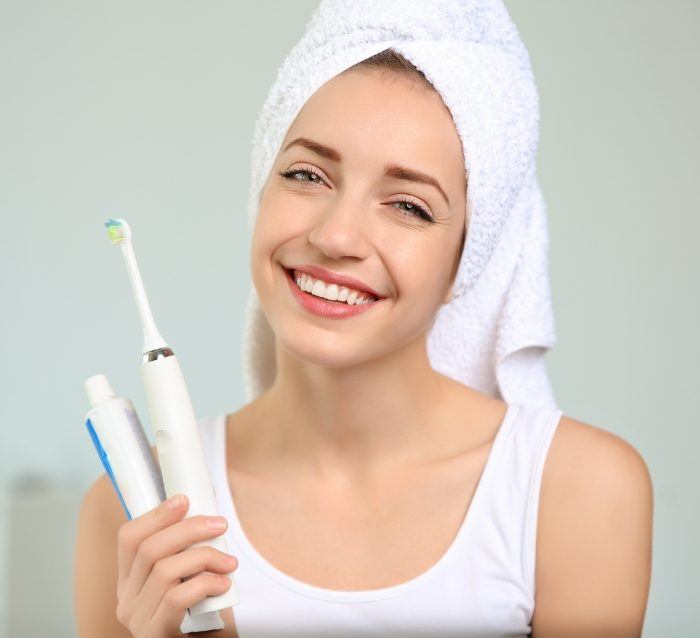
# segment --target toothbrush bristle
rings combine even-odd
[[[110,239],[113,244],[117,245],[123,242],[125,238],[124,227],[120,220],[109,219],[104,224],[107,229],[108,235]]]

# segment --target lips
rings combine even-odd
[[[369,303],[357,305],[352,305],[342,302],[332,301],[301,290],[293,278],[293,275],[280,264],[281,269],[284,273],[287,280],[289,289],[292,295],[300,305],[303,308],[314,315],[327,319],[349,319],[370,312],[374,309],[382,306],[381,300],[376,300]]]
[[[363,282],[351,276],[333,272],[319,266],[304,264],[305,265],[283,266],[290,274],[294,278],[293,270],[295,270],[303,272],[316,279],[320,279],[328,283],[349,288],[370,294],[378,299],[382,299],[385,297],[377,292],[372,288]]]

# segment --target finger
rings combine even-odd
[[[179,629],[187,609],[193,606],[208,596],[220,595],[227,591],[232,585],[231,579],[227,576],[202,573],[168,590],[161,600],[151,621],[154,627],[158,628],[154,635],[160,635],[161,627],[164,636],[176,634]]]
[[[223,533],[225,529],[214,529],[207,524],[210,517],[198,515],[178,521],[146,538],[140,545],[134,558],[125,589],[125,594],[128,598],[137,596],[146,582],[155,566],[167,558],[182,552],[198,541],[210,539]]]
[[[153,568],[137,597],[137,606],[153,615],[166,592],[179,584],[182,579],[194,577],[206,571],[214,574],[229,575],[237,568],[238,562],[236,558],[210,547],[203,546],[190,549],[158,561]]]
[[[119,545],[118,568],[119,580],[122,581],[128,578],[135,557],[142,542],[151,535],[179,520],[185,515],[189,507],[188,498],[182,493],[167,500],[140,516],[122,525],[119,530]],[[177,496],[182,497],[179,503],[175,500]],[[170,505],[176,505],[175,509],[171,509]]]
[[[159,561],[182,552],[198,541],[207,540],[224,533],[226,527],[217,529],[210,526],[211,517],[199,515],[187,519],[178,521],[146,538],[140,545],[133,560],[129,577],[129,588],[133,596],[137,595],[154,567]]]

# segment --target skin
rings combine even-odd
[[[264,311],[275,334],[278,374],[271,388],[227,418],[226,466],[238,514],[256,549],[276,567],[304,582],[335,589],[374,589],[409,580],[433,565],[449,546],[465,514],[507,405],[434,371],[428,363],[426,338],[437,311],[449,300],[465,225],[465,176],[460,138],[440,95],[413,79],[373,69],[345,72],[322,86],[306,103],[289,130],[281,147],[302,136],[338,150],[343,160],[334,162],[298,145],[278,154],[263,191],[251,251],[251,273]],[[562,415],[544,462],[536,532],[534,638],[633,638],[641,635],[650,581],[653,508],[652,482],[644,460],[628,442],[604,430]],[[125,514],[105,473],[90,490],[82,516],[76,585],[81,635],[129,636],[114,616],[117,577],[116,538]],[[291,295],[281,265],[312,263],[363,280],[387,299],[354,319],[330,320],[304,312]],[[400,164],[434,176],[450,201],[449,205],[432,186],[381,176],[386,163]],[[221,613],[226,629],[197,636],[237,637],[234,614],[228,608]],[[410,200],[426,209],[436,224],[411,216],[407,205],[399,200]],[[303,169],[317,171],[321,180],[305,173],[286,181],[279,172]],[[105,587],[94,588],[95,572],[105,575]],[[340,533],[344,552],[336,551]]]

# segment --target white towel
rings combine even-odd
[[[538,139],[539,102],[529,56],[503,3],[497,0],[323,0],[309,19],[304,35],[284,59],[256,122],[252,146],[251,177],[248,205],[250,229],[254,228],[260,194],[288,129],[308,98],[325,82],[356,63],[390,47],[411,61],[431,82],[450,111],[462,141],[468,181],[466,241],[455,282],[453,300],[440,308],[428,337],[428,353],[432,368],[480,391],[506,401],[556,408],[543,357],[556,341],[548,271],[548,234],[545,204],[536,178],[535,163]],[[272,385],[276,373],[274,337],[252,286],[248,302],[243,340],[245,389],[248,402]]]

